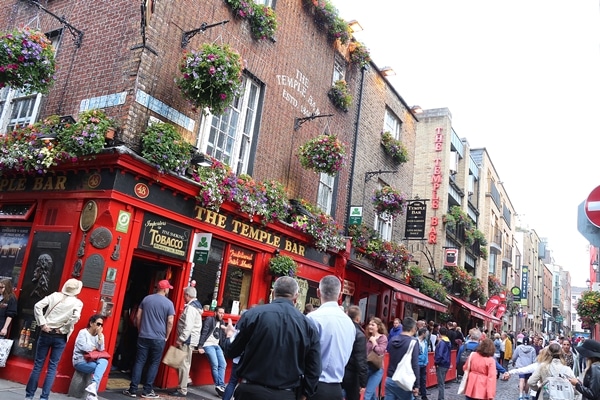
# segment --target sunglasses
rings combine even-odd
[[[100,327],[103,326],[103,323],[97,322],[96,321],[96,325]]]

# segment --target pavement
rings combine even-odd
[[[25,396],[25,385],[10,381],[0,379],[0,399],[5,400],[24,400]],[[497,380],[497,388],[495,400],[518,400],[518,377],[512,377],[509,381]],[[188,394],[187,398],[191,400],[215,400],[219,399],[212,384],[203,386],[190,386],[188,389]],[[447,382],[445,390],[445,400],[464,400],[464,395],[458,395],[457,390],[459,385],[455,382]],[[108,390],[98,394],[98,400],[124,400],[129,399],[123,395],[120,390]],[[155,391],[162,399],[173,400],[181,400],[181,398],[167,395],[172,389],[155,389]],[[50,400],[72,400],[73,398],[61,393],[51,393]],[[428,389],[428,400],[438,400],[438,390],[436,386]],[[35,400],[39,399],[41,389],[37,390]]]

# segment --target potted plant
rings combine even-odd
[[[404,214],[406,206],[406,196],[395,190],[390,186],[385,186],[376,191],[372,199],[377,214],[381,215],[386,214],[392,217]]]
[[[317,249],[323,251],[330,249],[338,251],[344,249],[346,245],[346,240],[340,228],[332,217],[321,210],[317,207],[303,200],[302,205],[307,209],[308,213],[298,214],[292,215],[291,220],[292,227],[311,236]]]
[[[496,275],[490,274],[488,277],[488,292],[490,296],[498,295],[506,290],[507,289],[503,286],[501,281]]]
[[[403,163],[408,161],[408,151],[401,141],[394,138],[391,133],[386,131],[381,133],[381,143],[384,149],[385,153],[389,155],[396,163]]]
[[[27,93],[33,93],[37,92],[46,93],[54,80],[55,66],[54,49],[49,39],[40,31],[28,28],[24,28],[1,34],[0,39],[0,88],[7,86],[22,90]]]
[[[185,172],[187,167],[190,163],[193,147],[177,131],[173,125],[161,122],[151,124],[144,132],[142,138],[142,157],[152,163],[162,174],[169,170],[182,176]]]
[[[40,140],[40,130],[41,124],[40,123],[31,126],[18,128],[12,131],[3,136],[0,143],[0,176],[10,171],[21,173],[37,175],[46,173],[50,167],[56,165],[58,156],[51,140]]]
[[[301,165],[305,168],[313,170],[320,173],[325,173],[329,175],[333,175],[339,171],[345,163],[345,159],[346,151],[345,146],[335,135],[322,135],[310,140],[300,147],[298,151],[298,155]]]
[[[295,276],[297,271],[297,265],[295,261],[291,257],[284,255],[277,255],[269,260],[269,271],[271,275],[278,276]]]
[[[79,156],[83,156],[97,154],[101,152],[105,145],[105,135],[109,127],[114,127],[114,122],[102,110],[96,109],[92,109],[79,114],[77,122],[73,124],[62,124],[62,128],[57,131],[57,146],[65,159],[70,159],[74,160]]]
[[[181,62],[179,68],[182,76],[176,79],[176,83],[186,98],[191,101],[194,106],[202,108],[208,108],[212,114],[218,115],[223,114],[240,90],[242,81],[241,76],[243,68],[241,56],[227,44],[204,43],[198,50],[186,53]]]
[[[341,110],[347,113],[352,102],[352,97],[349,93],[346,81],[344,80],[338,80],[333,84],[332,88],[328,91],[328,96],[334,105]]]
[[[339,39],[341,44],[346,44],[349,40],[351,35],[348,23],[339,16],[339,12],[330,0],[305,0],[305,5],[309,7],[312,5],[314,7],[315,17],[315,22],[324,29],[331,40]]]

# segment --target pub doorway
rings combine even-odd
[[[108,390],[129,388],[131,376],[131,371],[135,360],[138,331],[133,322],[138,309],[138,306],[145,296],[155,293],[159,281],[168,278],[171,282],[175,281],[174,273],[180,270],[162,262],[140,258],[134,258],[131,265],[125,295],[119,315],[118,332],[116,336],[116,347],[113,354],[111,370],[106,388]],[[171,290],[168,297],[173,301],[175,291]]]

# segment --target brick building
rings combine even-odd
[[[225,203],[218,212],[197,205],[198,185],[186,176],[160,172],[139,155],[142,131],[153,121],[169,122],[200,151],[228,164],[236,174],[248,174],[257,180],[273,179],[284,184],[289,197],[313,202],[347,228],[349,206],[364,205],[364,222],[393,242],[402,240],[405,220],[382,219],[374,214],[369,199],[375,189],[386,184],[412,197],[417,118],[372,61],[364,66],[351,62],[349,46],[331,37],[311,1],[279,2],[274,6],[278,27],[272,38],[254,39],[249,21],[236,15],[226,1],[154,1],[134,2],[118,1],[106,2],[53,0],[43,1],[4,0],[0,9],[0,27],[5,30],[28,25],[46,33],[56,46],[57,80],[47,95],[28,95],[7,87],[0,91],[0,133],[54,115],[76,117],[82,111],[99,108],[120,122],[116,143],[97,156],[54,167],[47,176],[35,177],[4,173],[0,178],[1,240],[19,243],[19,250],[9,261],[3,276],[13,277],[20,300],[20,312],[10,335],[17,338],[22,330],[30,330],[29,345],[16,347],[1,377],[26,382],[35,348],[36,328],[31,309],[37,297],[56,290],[70,276],[83,280],[84,313],[76,329],[82,328],[89,316],[97,312],[106,316],[107,348],[119,359],[118,350],[129,315],[143,296],[153,292],[157,280],[168,278],[175,287],[170,296],[177,310],[183,309],[182,289],[195,280],[201,301],[212,310],[221,303],[234,321],[245,308],[268,301],[273,277],[268,274],[269,259],[281,252],[297,261],[302,303],[319,301],[315,293],[320,277],[332,273],[345,280],[344,301],[362,305],[365,315],[379,314],[387,321],[409,309],[409,315],[425,315],[425,309],[445,311],[445,306],[392,278],[384,276],[350,254],[349,240],[346,249],[319,251],[310,236],[293,228],[287,220],[263,224],[242,212],[234,203]],[[204,43],[228,44],[240,53],[244,65],[242,93],[224,115],[206,115],[186,101],[174,82],[184,49],[194,50]],[[348,146],[347,166],[333,177],[303,169],[296,156],[298,146],[323,133],[336,135]],[[395,163],[381,150],[381,131],[387,131],[406,145],[409,162]],[[38,293],[33,286],[36,261],[45,253],[55,261],[46,290]],[[333,81],[344,79],[354,100],[346,112],[337,108],[327,96]],[[53,391],[65,392],[73,370],[68,356],[62,359]],[[209,383],[210,375],[206,359],[194,355],[192,378],[196,384]],[[159,387],[175,386],[175,371],[162,367],[155,383]],[[211,236],[210,255],[201,264],[195,253],[199,239]],[[176,249],[153,242],[159,225],[163,237],[180,237]],[[345,271],[349,258],[353,267]],[[73,350],[69,343],[65,355]]]

